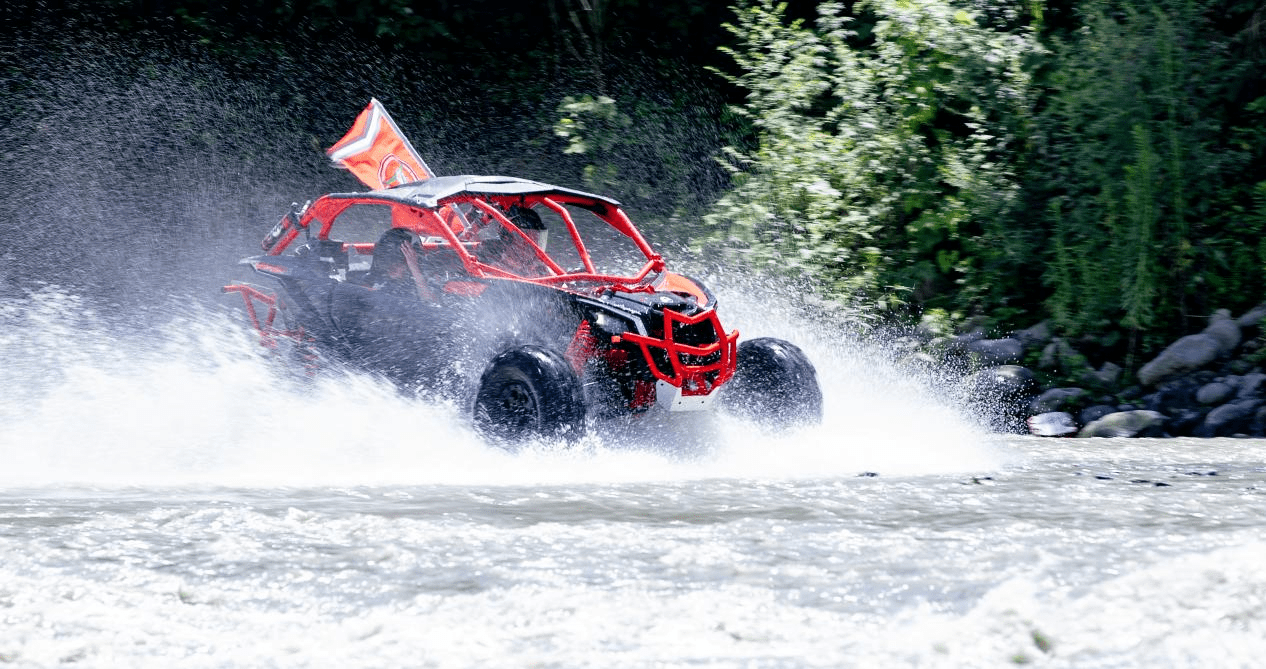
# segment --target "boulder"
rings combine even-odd
[[[1244,375],[1241,379],[1236,390],[1236,395],[1237,399],[1245,399],[1259,397],[1263,391],[1263,385],[1266,384],[1266,374],[1256,372]]]
[[[1162,435],[1166,417],[1159,412],[1144,410],[1134,410],[1109,414],[1083,427],[1078,434],[1079,437],[1149,437]]]
[[[1038,366],[1041,370],[1069,373],[1076,372],[1090,368],[1084,356],[1073,348],[1067,341],[1061,338],[1055,338],[1045,346],[1040,356]]]
[[[1242,328],[1259,327],[1263,318],[1266,318],[1266,302],[1253,308],[1238,318],[1236,322]]]
[[[992,429],[1007,432],[1024,432],[1023,411],[1036,387],[1034,373],[1024,367],[1016,365],[1002,365],[995,367],[983,369],[965,378],[962,387],[969,405],[991,424]]]
[[[1082,410],[1078,415],[1078,420],[1083,426],[1107,415],[1119,411],[1116,407],[1104,404],[1096,404]]]
[[[1035,387],[1035,376],[1031,371],[1024,367],[1016,365],[1002,365],[981,370],[967,377],[964,384],[973,395],[982,396],[1015,397],[1032,393]]]
[[[1052,334],[1048,321],[1042,321],[1032,326],[1016,332],[1012,334],[1011,338],[1018,340],[1025,350],[1034,349],[1045,346],[1051,340]]]
[[[1086,390],[1079,388],[1071,387],[1069,388],[1052,388],[1043,392],[1028,405],[1030,413],[1035,414],[1056,411],[1065,405],[1075,402],[1079,399],[1088,394]]]
[[[1197,404],[1195,397],[1198,386],[1188,378],[1182,378],[1160,384],[1155,392],[1143,398],[1144,408],[1172,416],[1183,410],[1195,408]]]
[[[1248,435],[1255,437],[1261,437],[1266,435],[1266,405],[1257,407],[1254,416],[1248,427]]]
[[[1063,436],[1077,432],[1078,429],[1070,413],[1064,412],[1047,412],[1027,418],[1027,423],[1030,433],[1039,436]]]
[[[1200,387],[1197,391],[1195,398],[1198,403],[1205,405],[1216,405],[1221,404],[1230,399],[1235,392],[1234,388],[1226,382],[1216,381]]]
[[[1232,318],[1228,310],[1220,309],[1210,317],[1210,321],[1202,333],[1216,337],[1220,343],[1219,355],[1229,354],[1240,344],[1242,335],[1238,322]]]
[[[1153,386],[1162,381],[1194,371],[1216,360],[1221,353],[1223,342],[1216,336],[1206,333],[1183,336],[1165,349],[1154,359],[1143,366],[1138,373],[1138,379],[1143,386]]]
[[[1257,409],[1263,404],[1260,400],[1252,399],[1234,401],[1215,408],[1206,415],[1202,424],[1193,431],[1193,436],[1204,437],[1229,436],[1247,431],[1256,414]]]
[[[1102,389],[1109,389],[1115,387],[1120,380],[1123,372],[1123,368],[1111,362],[1105,362],[1100,370],[1087,369],[1081,376],[1081,381],[1086,385]]]
[[[1166,430],[1170,435],[1177,436],[1191,436],[1196,429],[1202,424],[1204,419],[1208,412],[1200,409],[1185,409],[1172,416],[1166,425]]]
[[[1011,338],[1004,338],[1000,339],[979,339],[963,344],[963,349],[969,353],[979,356],[984,364],[991,365],[1009,364],[1018,362],[1022,356],[1024,348],[1019,340]]]
[[[1233,358],[1226,363],[1221,370],[1223,374],[1236,375],[1244,375],[1254,371],[1254,364],[1249,360],[1241,358]]]
[[[924,352],[915,352],[900,358],[897,362],[898,366],[908,369],[915,370],[931,370],[936,369],[939,365],[939,361],[933,356]]]

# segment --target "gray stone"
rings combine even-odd
[[[1070,372],[1077,371],[1088,367],[1083,356],[1078,352],[1065,340],[1061,338],[1055,338],[1045,346],[1039,359],[1038,367],[1044,370]]]
[[[1081,388],[1069,387],[1071,388],[1054,388],[1046,390],[1030,403],[1029,409],[1032,414],[1038,414],[1048,412],[1057,411],[1066,404],[1073,402],[1086,395],[1087,391]]]
[[[1030,433],[1039,436],[1063,436],[1077,432],[1077,427],[1071,415],[1065,412],[1047,412],[1030,417],[1027,421]]]
[[[1153,386],[1161,381],[1194,371],[1216,360],[1220,353],[1223,342],[1212,334],[1202,333],[1182,337],[1165,349],[1154,359],[1143,366],[1138,373],[1139,382],[1145,386]]]
[[[1217,338],[1220,344],[1219,355],[1225,355],[1231,352],[1239,345],[1242,336],[1239,325],[1236,320],[1232,319],[1228,310],[1220,309],[1211,316],[1209,323],[1203,332]]]
[[[1266,374],[1258,372],[1244,375],[1241,379],[1237,389],[1237,399],[1244,399],[1257,397],[1262,394],[1263,384],[1266,383]]]
[[[1087,385],[1103,389],[1111,388],[1116,386],[1120,380],[1123,372],[1123,368],[1111,362],[1105,362],[1098,372],[1088,368],[1081,376],[1081,381]]]
[[[1084,426],[1109,414],[1117,412],[1118,408],[1110,405],[1102,404],[1097,404],[1086,408],[1081,411],[1078,416],[1078,421]]]
[[[1218,407],[1209,412],[1200,426],[1193,431],[1193,436],[1202,437],[1229,436],[1246,430],[1253,419],[1257,409],[1263,403],[1259,400],[1238,400]]]
[[[1237,323],[1241,328],[1254,327],[1258,327],[1264,317],[1266,319],[1266,302],[1253,308],[1238,318]]]
[[[1099,380],[1108,386],[1114,386],[1119,382],[1125,370],[1121,366],[1111,362],[1105,362],[1097,373]]]
[[[1023,417],[1029,415],[1023,411],[1036,386],[1033,372],[1024,367],[1016,365],[1001,365],[996,367],[983,369],[965,378],[961,384],[968,404],[983,417],[988,419],[991,429],[1003,432],[1025,432]]]
[[[1042,321],[1030,327],[1016,332],[1012,334],[1012,338],[1018,340],[1026,350],[1046,345],[1050,341],[1052,334],[1048,321]]]
[[[1229,374],[1242,375],[1252,372],[1255,368],[1251,361],[1240,358],[1236,358],[1227,362],[1224,368],[1225,372]]]
[[[938,360],[933,356],[922,351],[909,354],[899,359],[897,364],[902,367],[909,369],[920,370],[929,370],[937,368],[939,364]]]
[[[1019,361],[1023,353],[1023,346],[1019,340],[1010,338],[1001,339],[980,339],[968,342],[963,347],[967,352],[975,354],[981,357],[983,363],[990,365],[1011,364]]]
[[[1200,403],[1206,405],[1214,405],[1221,404],[1229,399],[1234,393],[1234,388],[1230,385],[1224,382],[1213,382],[1203,386],[1196,392],[1196,400]]]
[[[974,329],[954,336],[949,340],[952,347],[962,348],[971,343],[985,339],[983,330],[979,329]]]
[[[1172,416],[1166,425],[1166,429],[1171,435],[1178,436],[1191,436],[1194,430],[1202,424],[1207,412],[1199,409],[1185,409]]]
[[[1109,414],[1083,427],[1078,434],[1079,437],[1129,437],[1160,436],[1163,432],[1163,427],[1167,417],[1157,411],[1138,410]]]

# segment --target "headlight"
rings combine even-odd
[[[611,335],[617,335],[628,331],[628,324],[623,320],[602,312],[598,312],[595,316],[593,320],[594,325],[599,329]]]

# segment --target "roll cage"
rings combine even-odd
[[[665,270],[664,260],[652,249],[615,200],[555,187],[532,190],[535,182],[508,180],[493,182],[500,190],[474,190],[468,177],[463,187],[440,190],[438,196],[429,197],[417,187],[428,182],[363,193],[337,193],[325,195],[286,214],[265,238],[262,245],[267,255],[280,256],[303,234],[322,242],[330,242],[340,215],[354,205],[367,204],[388,205],[391,209],[391,227],[405,229],[419,236],[424,252],[448,249],[455,253],[466,273],[475,279],[501,278],[551,285],[580,283],[598,287],[609,286],[627,290],[645,290],[651,279]],[[587,211],[634,244],[645,260],[634,273],[613,273],[597,266],[569,207]],[[541,207],[556,214],[566,228],[568,237],[582,266],[566,270],[558,259],[512,222],[507,212],[515,206],[532,208]],[[539,271],[527,272],[480,256],[480,247],[486,244],[491,232],[514,241],[539,261]],[[342,250],[350,254],[369,255],[374,250],[372,241],[342,243]],[[458,178],[447,177],[428,181],[451,181]],[[505,188],[507,183],[518,188]]]

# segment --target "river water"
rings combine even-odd
[[[707,427],[712,439],[684,448],[677,436],[597,435],[572,449],[544,444],[514,455],[487,448],[471,435],[453,406],[403,398],[376,380],[347,373],[297,379],[266,359],[243,330],[215,312],[173,319],[144,337],[121,334],[106,314],[54,289],[0,306],[0,667],[192,667],[1259,667],[1266,664],[1266,443],[1259,440],[1073,440],[990,435],[931,379],[894,369],[875,346],[735,310],[744,335],[783,334],[803,344],[823,374],[827,417],[821,426],[777,437],[724,417]]]

